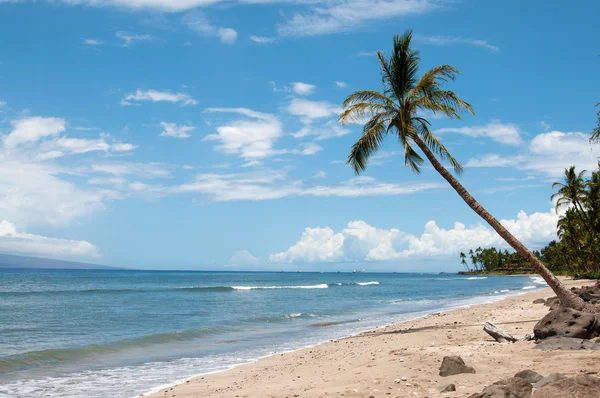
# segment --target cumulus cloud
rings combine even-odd
[[[344,82],[338,81],[335,82],[335,83],[337,87],[341,88],[345,88],[348,87],[348,84]]]
[[[340,113],[340,107],[327,101],[314,101],[298,98],[293,98],[285,109],[289,114],[301,117],[304,123],[309,124],[315,120],[336,116]]]
[[[455,133],[472,137],[487,137],[496,142],[508,145],[517,146],[521,145],[523,142],[520,130],[515,124],[492,123],[480,126],[463,127],[457,128],[444,128],[434,131],[439,134],[446,133]]]
[[[192,12],[183,17],[183,22],[187,27],[205,36],[212,37],[218,37],[223,44],[233,44],[237,39],[238,34],[234,29],[225,27],[220,27],[212,25],[206,16],[200,12]]]
[[[106,191],[88,190],[79,187],[72,183],[61,178],[68,170],[55,165],[35,162],[28,160],[4,157],[0,163],[0,219],[10,220],[18,226],[25,226],[33,223],[56,225],[67,224],[73,220],[93,212],[104,207],[104,201],[110,197],[111,193]]]
[[[174,123],[161,122],[160,124],[163,129],[159,136],[164,136],[178,138],[188,138],[192,136],[188,133],[196,128],[194,126],[184,125],[178,125]]]
[[[31,143],[47,137],[56,135],[65,131],[66,129],[66,122],[63,118],[47,117],[36,117],[38,116],[19,119],[11,122],[13,128],[11,132],[3,138],[4,146],[6,148],[13,148],[20,144]]]
[[[297,242],[286,250],[269,256],[270,262],[279,263],[349,262],[360,261],[386,261],[410,258],[445,257],[457,255],[460,251],[466,251],[474,247],[495,247],[508,248],[505,242],[489,227],[480,223],[469,227],[459,222],[455,223],[453,228],[447,229],[442,228],[433,220],[426,223],[422,235],[415,235],[396,229],[379,229],[363,221],[350,221],[345,229],[338,232],[326,227],[306,228]],[[519,239],[527,245],[534,247],[541,247],[556,237],[556,224],[559,216],[551,209],[546,213],[534,213],[529,215],[521,210],[515,219],[501,220],[502,224]]]
[[[311,84],[300,82],[294,82],[292,83],[291,84],[291,91],[296,94],[299,95],[308,95],[313,94],[316,88],[316,86]]]
[[[559,177],[564,174],[564,170],[572,165],[576,165],[579,170],[585,169],[589,170],[597,167],[597,161],[600,156],[600,147],[589,144],[589,135],[578,132],[568,132],[552,131],[537,135],[531,141],[523,153],[513,155],[485,154],[467,161],[467,167],[513,167],[519,170],[534,172],[551,177]]]
[[[245,117],[244,119],[236,120],[224,125],[217,127],[217,133],[206,136],[202,141],[217,141],[220,143],[214,148],[218,151],[230,154],[237,154],[242,158],[246,160],[252,160],[261,159],[277,153],[273,148],[274,143],[282,136],[282,128],[281,123],[277,117],[271,114],[258,112],[245,108],[208,108],[205,112],[216,113],[234,113]]]
[[[121,105],[124,106],[139,105],[139,103],[143,101],[158,102],[162,102],[179,103],[184,106],[187,105],[196,105],[198,102],[187,94],[181,93],[175,93],[168,91],[149,90],[145,91],[139,89],[134,93],[127,94],[123,100],[121,100]]]
[[[498,52],[501,50],[499,48],[491,44],[486,40],[465,38],[461,37],[447,36],[426,36],[416,35],[415,40],[420,43],[427,44],[432,44],[442,46],[450,46],[460,44],[476,47],[482,48],[491,52]]]
[[[98,249],[92,244],[86,241],[61,239],[51,238],[23,232],[18,232],[15,225],[3,219],[0,223],[0,251],[7,253],[48,256],[58,258],[100,257]]]
[[[228,266],[233,266],[244,267],[248,266],[259,265],[261,261],[260,257],[255,256],[247,250],[240,250],[231,257],[227,263]]]

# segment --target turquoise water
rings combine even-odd
[[[471,304],[491,301],[543,285],[539,278],[521,277],[468,277],[445,274],[320,273],[198,272],[35,270],[0,270],[0,397],[133,397],[194,375],[222,370],[266,355],[312,345],[329,339],[342,337],[392,322],[410,319],[429,313]]]

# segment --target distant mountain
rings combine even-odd
[[[124,268],[113,267],[87,263],[75,262],[43,258],[21,256],[5,254],[0,254],[0,268],[23,269],[35,268],[54,269],[87,269],[92,270],[111,269],[115,270]]]

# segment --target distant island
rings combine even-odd
[[[43,258],[22,256],[6,254],[0,254],[0,269],[51,269],[71,269],[94,270],[114,270],[125,269],[123,268],[113,267],[102,265],[86,263]]]

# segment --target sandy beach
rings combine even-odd
[[[542,351],[534,348],[536,343],[524,341],[500,344],[496,342],[481,329],[486,321],[491,321],[519,339],[532,331],[533,325],[548,312],[548,307],[540,304],[532,304],[532,300],[554,296],[549,287],[520,295],[509,297],[496,303],[476,305],[381,328],[355,336],[321,344],[317,346],[288,353],[274,355],[227,371],[194,378],[182,384],[162,389],[158,392],[147,396],[152,398],[169,397],[187,398],[196,397],[332,397],[465,397],[482,390],[484,386],[501,379],[511,377],[520,370],[531,369],[543,374],[559,372],[572,376],[585,372],[600,372],[597,351]],[[462,374],[443,378],[437,374],[442,358],[448,355],[460,355],[469,366],[476,368],[476,374]],[[456,392],[440,393],[440,389],[451,382],[456,385]],[[593,282],[564,280],[568,286],[582,286]]]

